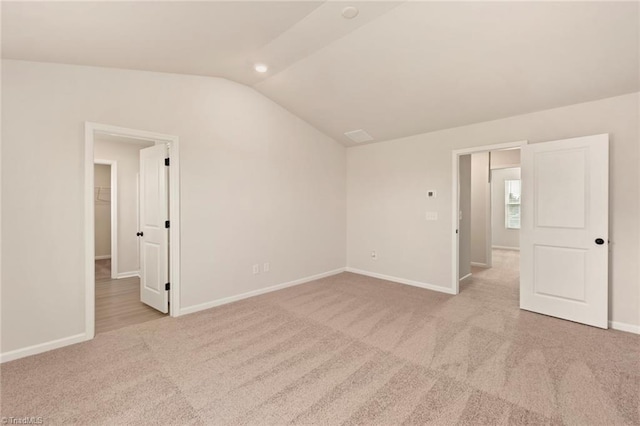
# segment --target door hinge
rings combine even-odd
[[[166,283],[165,286],[165,290],[168,291],[170,290],[170,283]]]
[[[168,220],[166,221],[165,222],[165,228],[170,228],[170,221]]]
[[[170,164],[170,158],[165,158],[164,162],[165,166],[169,166]]]

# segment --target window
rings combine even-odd
[[[505,180],[505,227],[508,229],[520,229],[520,210],[521,188],[521,180]]]

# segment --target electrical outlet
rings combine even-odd
[[[265,262],[263,265],[263,272],[269,272],[270,270],[270,266],[269,262]]]
[[[428,190],[427,193],[427,198],[436,198],[437,194],[435,190]]]
[[[259,274],[260,270],[260,265],[258,264],[254,264],[253,267],[253,274]]]
[[[373,259],[374,261],[377,260],[377,255],[376,251],[372,251],[371,254],[372,261]]]

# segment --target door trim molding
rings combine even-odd
[[[96,133],[101,133],[153,142],[157,144],[167,144],[171,163],[169,170],[169,192],[170,196],[169,207],[171,226],[169,230],[170,246],[170,283],[171,281],[169,315],[174,317],[180,315],[180,178],[180,160],[179,137],[175,135],[164,134],[86,121],[85,126],[85,171],[84,175],[85,199],[84,203],[85,265],[85,327],[84,340],[91,340],[95,335],[95,287],[94,206],[93,200],[94,182],[94,137]]]
[[[108,256],[96,256],[95,259],[103,258],[101,259],[110,258],[111,260],[111,279],[117,279],[118,275],[118,214],[118,202],[117,195],[118,197],[117,184],[118,180],[117,161],[113,160],[99,159],[94,159],[94,165],[110,165],[110,205],[111,245],[110,250],[111,254]]]
[[[519,141],[487,145],[469,147],[452,151],[452,207],[451,216],[452,220],[451,224],[452,246],[452,262],[451,267],[452,274],[451,287],[448,289],[451,294],[458,294],[460,281],[459,272],[459,234],[456,233],[459,223],[459,157],[462,155],[512,148],[520,148],[528,144],[528,140],[521,140]]]

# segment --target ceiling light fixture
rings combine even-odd
[[[256,72],[263,73],[267,72],[268,68],[266,65],[262,64],[256,64],[254,68]]]
[[[356,17],[359,13],[359,11],[356,7],[350,6],[344,8],[342,12],[342,16],[346,19],[352,19]]]

